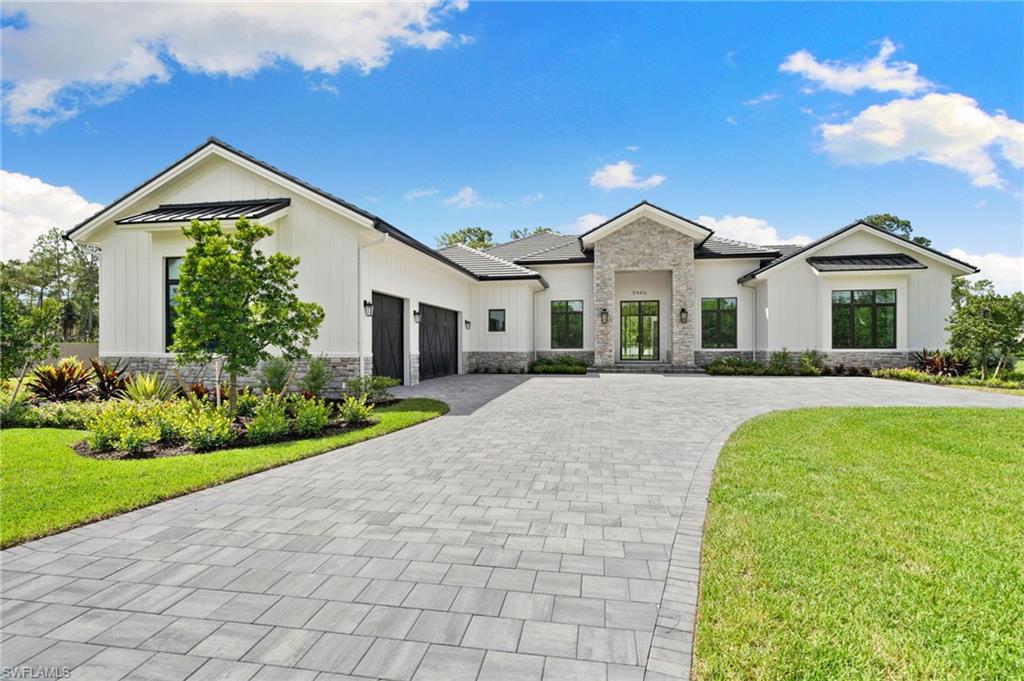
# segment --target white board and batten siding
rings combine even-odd
[[[582,300],[584,308],[584,334],[582,351],[594,351],[594,322],[596,314],[593,301],[594,276],[592,264],[570,264],[534,266],[530,268],[541,274],[549,284],[549,288],[536,293],[533,300],[534,306],[534,347],[536,351],[551,351],[550,311],[551,301],[562,300]]]
[[[701,350],[702,327],[701,298],[737,298],[737,351],[751,351],[754,346],[755,302],[754,289],[740,285],[737,281],[740,277],[756,268],[758,260],[749,258],[728,259],[695,259],[696,309],[690,311],[690,318],[695,330],[696,347]]]
[[[534,327],[533,300],[538,287],[535,281],[492,281],[475,283],[472,288],[470,309],[467,318],[472,322],[471,331],[468,335],[470,350],[485,352],[533,352]],[[489,312],[493,309],[505,310],[505,332],[489,332]]]

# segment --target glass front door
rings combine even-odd
[[[659,301],[620,301],[620,360],[654,361],[659,359]]]

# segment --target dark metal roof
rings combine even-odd
[[[863,226],[904,242],[913,247],[922,249],[940,258],[954,262],[976,272],[980,271],[977,267],[948,255],[930,247],[921,245],[869,223],[858,220],[818,239],[790,253],[746,274],[738,279],[738,283],[743,283],[763,272],[789,260],[799,254],[828,241],[858,226]]]
[[[240,201],[214,202],[179,204],[163,204],[155,209],[117,220],[115,224],[142,224],[187,222],[193,220],[234,220],[244,216],[255,219],[264,217],[289,206],[292,200],[288,198]]]
[[[694,249],[694,258],[738,258],[749,257],[766,258],[777,257],[783,254],[777,248],[770,246],[761,246],[711,235],[707,238],[702,245]]]
[[[928,269],[925,265],[908,255],[897,253],[895,254],[875,254],[807,257],[807,262],[818,271],[830,272],[837,271],[897,270]]]
[[[437,251],[443,256],[470,272],[480,280],[534,279],[541,279],[541,275],[534,271],[490,254],[461,244],[459,244]]]

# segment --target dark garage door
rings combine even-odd
[[[404,382],[404,350],[403,305],[402,299],[373,292],[372,343],[373,375],[389,376]]]
[[[420,363],[420,379],[426,379],[458,373],[458,324],[456,312],[442,308],[420,304],[421,315],[419,327]]]

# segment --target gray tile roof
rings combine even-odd
[[[509,261],[517,261],[540,252],[567,245],[574,242],[578,243],[578,237],[574,235],[565,235],[553,232],[547,232],[512,241],[489,248],[484,252]]]
[[[290,205],[291,200],[286,197],[276,199],[260,199],[256,200],[176,204],[163,204],[154,209],[117,220],[115,224],[143,224],[185,222],[193,220],[233,220],[243,216],[254,219],[264,217]]]
[[[519,259],[515,262],[527,264],[588,262],[592,261],[592,254],[583,251],[580,242],[577,238],[572,238],[572,240],[564,244],[540,251]]]
[[[486,252],[460,244],[437,251],[445,258],[474,274],[478,278],[487,280],[504,279],[540,279],[540,275],[536,272]]]
[[[695,249],[694,256],[698,258],[745,257],[755,257],[768,258],[781,256],[781,252],[777,247],[757,245],[745,242],[719,237],[713,235],[708,237],[700,247]]]
[[[806,262],[819,271],[850,271],[926,269],[927,267],[909,255],[903,254],[867,254],[863,255],[821,256],[808,257]]]

